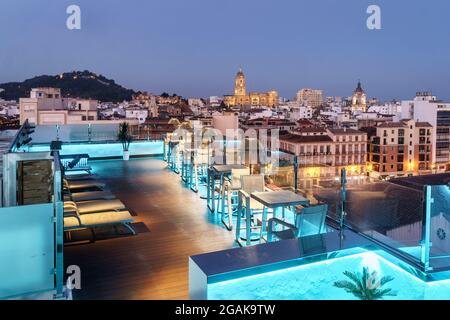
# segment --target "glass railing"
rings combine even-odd
[[[277,162],[268,165],[265,172],[266,174],[266,181],[270,188],[274,189],[289,190],[294,191],[298,190],[298,186],[296,178],[297,174],[296,169],[297,161],[297,157],[294,155],[279,151],[280,152],[274,152],[269,156],[277,157]]]
[[[450,185],[439,185],[430,187],[430,197],[431,199],[429,207],[429,222],[427,225],[429,228],[429,239],[430,243],[429,250],[429,267],[435,270],[446,269],[450,268]]]
[[[423,202],[423,192],[407,187],[387,182],[371,182],[361,185],[348,185],[346,190],[345,215],[346,224],[358,231],[378,241],[383,244],[400,251],[410,256],[419,263],[420,259],[422,232]]]
[[[92,142],[105,142],[118,141],[117,136],[119,128],[119,124],[77,124],[75,125],[39,125],[34,128],[31,136],[33,144],[49,143],[51,141],[58,140],[67,143]],[[158,137],[149,133],[145,128],[137,125],[130,126],[130,130],[133,140],[146,140],[150,141],[157,140],[162,140],[163,135],[159,133]]]

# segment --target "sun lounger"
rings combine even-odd
[[[76,203],[72,201],[68,201],[64,202],[65,211],[76,210],[80,215],[108,211],[118,211],[127,209],[125,206],[120,200],[116,199],[114,200],[95,200],[79,202]]]
[[[93,180],[98,176],[94,174],[66,174],[64,177],[67,181],[72,182],[70,181],[88,180]]]
[[[96,200],[111,200],[116,199],[115,195],[108,191],[89,191],[87,192],[81,192],[73,193],[69,194],[69,201],[78,202]]]
[[[102,189],[106,186],[104,185],[106,184],[98,182],[94,180],[88,180],[70,181],[64,180],[64,187],[69,190],[73,192],[74,191],[81,190],[98,189]]]
[[[82,215],[75,211],[71,211],[64,214],[64,231],[68,232],[76,230],[87,229],[93,229],[97,227],[107,226],[112,225],[122,225],[129,229],[133,235],[137,234],[130,224],[134,221],[131,215],[128,211],[122,211],[118,212],[114,211],[86,214]]]

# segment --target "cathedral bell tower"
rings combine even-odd
[[[236,76],[235,80],[235,84],[234,95],[237,96],[245,96],[246,94],[246,83],[245,76],[242,70],[243,69],[240,69]]]

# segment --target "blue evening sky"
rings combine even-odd
[[[165,91],[189,97],[230,94],[233,88],[233,79],[238,68],[242,66],[247,77],[248,89],[252,91],[278,90],[283,97],[292,98],[301,87],[313,87],[323,89],[326,95],[349,96],[360,79],[369,96],[384,99],[410,99],[419,90],[432,90],[440,99],[450,100],[450,0],[200,0],[0,0],[0,82],[19,81],[41,74],[56,74],[66,71],[87,69],[106,76],[129,88],[157,93]],[[76,32],[66,29],[66,7],[71,4],[78,4],[82,11],[82,29]],[[370,31],[366,28],[367,6],[375,3],[382,8],[382,30]]]

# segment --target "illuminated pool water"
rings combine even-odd
[[[123,154],[122,146],[119,142],[103,143],[89,143],[72,143],[68,144],[66,143],[62,145],[61,155],[82,154],[88,154],[92,158],[102,158],[121,157]],[[130,156],[142,156],[163,155],[163,141],[139,141],[131,143],[130,148]],[[24,148],[24,151],[31,152],[39,152],[50,151],[50,147],[49,144],[37,144]]]
[[[338,280],[349,280],[343,275],[343,271],[362,272],[363,267],[368,267],[370,271],[377,271],[379,276],[392,276],[394,280],[386,284],[384,288],[394,289],[396,296],[384,298],[386,299],[417,300],[450,299],[450,280],[426,282],[409,272],[373,252],[369,251],[363,253],[292,267],[231,280],[208,284],[208,299],[215,300],[223,300],[227,299],[238,300],[352,300],[357,298],[332,284]]]

